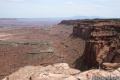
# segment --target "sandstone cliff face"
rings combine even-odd
[[[120,79],[119,75],[120,77],[120,71],[119,71],[120,69],[118,69],[114,71],[110,72],[102,70],[98,70],[96,69],[83,72],[79,72],[81,71],[68,67],[70,66],[66,63],[56,63],[58,64],[50,65],[45,67],[41,66],[28,66],[20,69],[14,73],[9,76],[8,76],[5,78],[1,80],[97,80],[94,78],[101,78],[101,80],[104,78],[109,78],[107,77],[111,76],[111,78],[116,78],[116,80],[119,80]]]
[[[91,20],[65,20],[60,23],[61,24],[71,25],[75,26],[73,28],[73,34],[72,32],[73,37],[77,37],[78,39],[78,37],[84,39],[86,41],[86,45],[84,53],[81,59],[81,62],[80,63],[82,68],[83,66],[87,69],[98,67],[104,67],[102,66],[107,67],[106,65],[103,65],[103,63],[118,63],[117,67],[118,66],[120,66],[119,64],[120,62],[120,20],[118,19],[95,19]]]

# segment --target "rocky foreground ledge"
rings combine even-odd
[[[108,80],[104,78],[117,78],[115,79],[109,79],[112,80],[120,80],[120,68],[116,70],[110,72],[102,70],[93,69],[88,71],[82,72],[79,70],[68,67],[70,66],[66,63],[56,63],[58,64],[50,65],[45,67],[41,66],[27,66],[20,69],[12,74],[8,76],[1,80]]]

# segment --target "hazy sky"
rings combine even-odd
[[[0,18],[39,18],[56,17],[62,17],[79,16],[91,16],[108,17],[120,17],[120,0],[0,0]]]

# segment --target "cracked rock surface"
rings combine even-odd
[[[120,68],[119,68],[116,70],[109,72],[107,71],[94,69],[83,72],[82,72],[79,70],[68,67],[70,66],[66,63],[56,63],[58,64],[51,65],[45,66],[47,67],[39,66],[27,66],[22,68],[8,76],[1,80],[88,80],[92,79],[93,76],[106,77],[110,76],[114,77],[118,76],[119,78],[120,74]]]

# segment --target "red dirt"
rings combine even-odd
[[[79,58],[83,52],[84,48],[84,41],[79,39],[75,39],[71,37],[70,36],[72,32],[72,26],[56,25],[56,26],[48,28],[44,28],[32,27],[28,28],[24,27],[20,28],[10,28],[0,29],[0,34],[5,34],[3,35],[9,34],[9,35],[2,37],[0,37],[1,40],[8,41],[18,41],[16,42],[23,41],[45,41],[52,44],[50,46],[54,48],[54,53],[52,54],[41,54],[36,56],[34,55],[26,54],[35,48],[41,49],[40,48],[40,47],[36,45],[37,46],[25,45],[12,46],[10,45],[0,45],[0,79],[7,75],[8,75],[19,69],[21,67],[28,65],[47,65],[60,62],[65,62],[69,63],[73,68],[74,64],[74,63],[77,58]],[[39,56],[41,57],[38,57]]]

